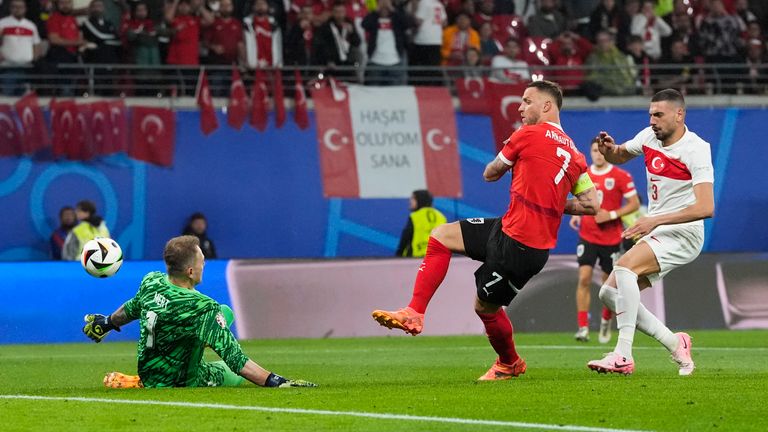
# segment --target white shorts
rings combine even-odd
[[[675,225],[663,225],[656,228],[649,234],[640,239],[648,244],[654,253],[660,268],[658,273],[647,275],[650,282],[654,283],[662,278],[672,270],[693,261],[701,252],[704,241],[704,229],[703,224],[677,224]]]

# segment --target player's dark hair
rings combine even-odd
[[[670,89],[665,89],[658,92],[652,97],[651,102],[660,102],[664,101],[673,102],[679,105],[685,109],[686,105],[685,103],[684,96],[677,90],[669,88]]]
[[[171,238],[166,244],[164,249],[163,256],[167,269],[167,273],[171,276],[185,276],[187,269],[193,265],[197,254],[197,248],[200,244],[198,237],[187,235]]]
[[[561,86],[554,82],[546,80],[541,80],[537,81],[534,81],[528,84],[526,88],[535,88],[552,96],[555,100],[555,101],[559,111],[562,107],[563,95]]]

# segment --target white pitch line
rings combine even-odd
[[[18,395],[0,395],[0,399],[54,401],[106,403],[115,404],[163,406],[190,408],[201,408],[282,413],[329,416],[337,416],[420,422],[451,424],[506,427],[515,428],[586,432],[648,432],[639,430],[603,428],[573,425],[566,425],[489,420],[443,417],[420,416],[397,414],[348,411],[338,411],[292,408],[284,408],[203,403],[179,402],[148,400],[136,400],[101,398],[69,397],[57,397],[26,395],[16,394]]]

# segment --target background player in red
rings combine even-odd
[[[603,273],[602,280],[603,285],[613,269],[613,262],[619,258],[623,227],[620,218],[637,210],[640,205],[631,174],[607,162],[604,156],[598,151],[598,137],[592,140],[590,151],[592,164],[589,168],[588,173],[596,189],[600,209],[595,216],[573,216],[570,221],[570,226],[579,231],[579,240],[576,253],[579,266],[579,276],[576,293],[577,315],[578,330],[574,336],[577,341],[585,342],[589,340],[589,321],[588,314],[591,298],[591,288],[594,266],[598,260]],[[613,311],[603,305],[599,337],[600,344],[610,342],[610,325]]]
[[[559,112],[562,105],[562,92],[558,84],[547,81],[537,81],[529,84],[524,92],[519,109],[524,126],[512,134],[497,157],[487,165],[483,174],[486,181],[498,181],[508,170],[513,170],[509,209],[502,218],[473,218],[438,226],[429,238],[426,255],[417,273],[412,299],[407,307],[394,311],[375,310],[372,315],[382,326],[400,329],[412,335],[421,334],[426,307],[446,275],[452,252],[461,253],[483,263],[475,273],[477,292],[475,311],[484,324],[490,343],[498,355],[496,362],[479,380],[505,380],[525,373],[526,364],[515,350],[512,325],[503,307],[509,304],[528,281],[542,269],[548,258],[549,250],[555,246],[558,229],[564,212],[570,214],[596,214],[598,197],[586,171],[586,160],[560,126]],[[576,198],[567,199],[569,192]]]

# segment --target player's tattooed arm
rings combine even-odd
[[[486,167],[483,174],[484,179],[488,182],[493,182],[499,180],[510,168],[511,170],[511,165],[509,165],[503,161],[497,156],[494,160],[489,163]]]
[[[134,320],[127,316],[124,305],[121,305],[116,311],[111,314],[110,319],[111,323],[116,327],[120,327]]]
[[[565,210],[565,214],[578,215],[594,215],[598,212],[599,205],[595,188],[592,187],[588,189],[578,193],[572,198],[566,201]]]

